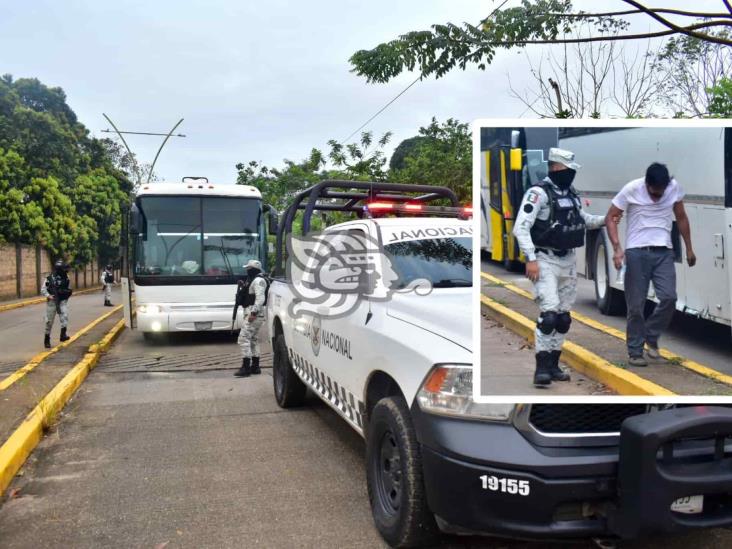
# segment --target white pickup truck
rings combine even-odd
[[[275,274],[268,295],[268,326],[274,352],[274,391],[278,404],[284,408],[303,404],[307,387],[329,405],[366,439],[368,487],[375,523],[382,536],[393,546],[415,545],[436,531],[435,519],[428,507],[421,453],[412,418],[415,409],[452,416],[469,413],[472,402],[472,370],[471,311],[472,273],[472,209],[460,207],[452,190],[437,187],[349,182],[325,182],[300,194],[286,212],[278,234],[278,262],[282,264],[284,240],[290,236],[297,211],[304,211],[303,232],[307,234],[313,212],[336,210],[355,213],[361,218],[331,226],[309,242],[308,256],[300,262],[293,245],[288,245],[288,267]],[[366,286],[356,293],[351,285],[339,294],[338,283],[347,285],[361,274],[368,273]],[[308,293],[301,281],[309,276],[324,285],[320,293]],[[450,200],[452,207],[430,206],[430,202],[440,198]]]

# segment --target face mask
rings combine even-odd
[[[253,269],[251,268],[246,270],[247,277],[251,280],[252,280],[256,277],[259,272],[257,269]]]
[[[576,171],[572,169],[566,169],[549,173],[548,176],[553,183],[562,190],[567,190],[571,185],[575,177]]]

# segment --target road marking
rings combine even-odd
[[[67,346],[71,344],[99,324],[120,310],[124,305],[118,305],[107,313],[96,319],[75,334],[67,341],[60,343],[51,349],[37,354],[25,365],[0,381],[0,391],[4,391],[31,371],[40,364],[47,358]]]
[[[732,386],[732,376],[728,375],[689,359],[680,356],[665,348],[660,348],[659,351],[662,357],[691,371],[719,382]],[[617,338],[623,341],[626,341],[626,334],[621,331],[575,311],[571,311],[572,318],[592,328]],[[481,272],[481,276],[487,280],[517,294],[527,298],[533,301],[534,297],[531,293],[517,286],[488,273]]]
[[[601,357],[579,345],[570,341],[565,340],[562,350],[562,360],[576,370],[607,386],[621,395],[675,396],[674,392],[630,372],[617,367]],[[535,330],[535,322],[511,309],[484,295],[481,295],[481,302],[490,309],[502,324],[531,342],[533,342]]]
[[[46,301],[46,297],[38,297],[22,301],[6,304],[0,304],[0,312],[2,312],[31,305],[42,303]],[[96,287],[80,290],[74,290],[74,295],[79,295],[93,292],[101,290],[103,286],[96,286]]]
[[[84,356],[44,398],[37,404],[20,425],[0,447],[0,494],[1,496],[34,448],[42,438],[44,429],[49,426],[57,414],[68,401],[89,373],[95,366],[102,352],[108,348],[124,328],[124,320],[120,320],[97,344],[90,346],[90,350]]]

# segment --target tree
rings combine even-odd
[[[646,41],[645,50],[638,48],[630,52],[623,43],[610,41],[566,44],[544,51],[542,56],[535,61],[529,53],[530,47],[525,50],[533,85],[522,92],[517,91],[511,84],[510,73],[508,77],[510,94],[521,101],[532,112],[540,117],[577,118],[587,117],[598,118],[612,116],[637,117],[650,116],[654,106],[651,101],[659,86],[654,73],[654,55],[651,51],[651,41]],[[626,26],[624,21],[605,23],[583,21],[573,31],[574,36],[591,36],[606,33],[617,36]]]
[[[66,96],[61,88],[46,86],[37,79],[29,78],[15,80],[9,75],[0,76],[0,237],[6,241],[45,245],[54,256],[63,256],[81,266],[97,257],[105,261],[117,256],[123,210],[133,186],[122,162],[114,154],[110,142],[93,138],[66,102]]]
[[[388,175],[390,180],[396,182],[447,186],[455,191],[462,203],[472,201],[471,183],[472,179],[472,142],[468,124],[449,119],[441,124],[433,117],[429,126],[419,128],[418,143],[403,159],[403,167],[391,171]]]
[[[388,143],[392,135],[390,131],[386,133],[376,142],[377,148],[373,148],[373,136],[371,132],[362,132],[359,143],[341,144],[334,140],[329,140],[328,144],[331,149],[327,156],[343,173],[344,179],[384,181],[386,177],[385,166],[387,162],[383,149]]]
[[[710,115],[714,117],[725,118],[732,118],[732,79],[725,77],[719,80],[717,84],[708,90],[710,95],[709,110]]]
[[[653,69],[659,83],[659,93],[662,101],[673,115],[687,117],[703,117],[709,114],[712,91],[723,77],[729,76],[732,71],[732,48],[722,44],[709,42],[688,36],[678,36],[668,40],[654,60]],[[726,39],[730,39],[730,32],[725,28],[714,33],[715,36]]]
[[[729,37],[713,31],[732,27],[732,7],[728,0],[722,0],[724,10],[718,13],[666,8],[650,8],[636,0],[617,0],[628,5],[629,9],[603,13],[574,12],[570,0],[522,0],[520,6],[502,9],[502,5],[477,25],[466,23],[459,25],[451,23],[433,25],[430,30],[410,32],[369,50],[361,50],[353,54],[350,61],[356,74],[366,77],[368,82],[386,82],[405,71],[417,70],[421,77],[432,76],[438,78],[456,68],[464,69],[469,65],[474,65],[483,70],[492,62],[498,50],[525,46],[531,44],[568,44],[635,40],[666,36],[688,36],[707,42],[731,46],[732,42]],[[602,34],[598,36],[567,36],[583,22],[611,25],[623,16],[644,15],[662,26],[660,30],[641,33]]]
[[[389,168],[391,172],[405,168],[405,158],[413,155],[420,145],[430,138],[423,136],[415,136],[404,140],[394,149],[389,162]]]

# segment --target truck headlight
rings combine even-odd
[[[442,364],[436,366],[430,371],[417,395],[418,403],[421,409],[427,412],[452,416],[467,417],[495,421],[509,421],[516,404],[488,403],[477,403],[473,401],[473,370],[472,365],[456,365]]]
[[[137,306],[137,311],[142,314],[150,313],[151,314],[156,314],[161,313],[162,309],[159,305],[149,304],[144,305]]]

